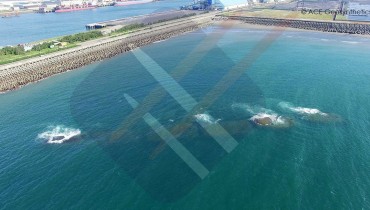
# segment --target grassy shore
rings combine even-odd
[[[254,9],[250,10],[246,10],[233,12],[228,12],[224,14],[227,16],[234,16],[232,15],[241,16],[257,17],[274,18],[288,18],[295,19],[320,20],[331,21],[333,20],[333,16],[329,14],[304,14],[300,11],[283,10],[265,9]],[[336,20],[343,21],[347,20],[345,16],[341,15],[337,15]]]
[[[47,54],[63,50],[75,47],[80,43],[90,40],[102,37],[104,35],[99,31],[93,31],[89,32],[81,33],[65,36],[58,38],[53,41],[48,40],[44,40],[37,43],[33,43],[32,48],[26,51],[24,46],[8,46],[0,49],[0,65],[9,63],[30,58]]]
[[[90,38],[84,38],[84,34],[88,34],[92,32],[79,33],[79,34],[65,36],[56,38],[52,38],[45,40],[37,42],[38,43],[45,43],[50,42],[53,40],[61,41],[66,43],[66,45],[62,47],[46,48],[39,50],[33,50],[35,49],[18,54],[9,54],[1,53],[0,49],[0,65],[14,62],[34,57],[41,56],[51,53],[75,47],[86,41],[97,39],[103,37],[113,37],[128,34],[133,32],[145,26],[136,24],[135,25],[131,25],[123,27],[120,29],[109,34],[100,36],[94,36]],[[79,38],[82,38],[80,41]],[[97,31],[99,30],[95,30],[95,32]]]
[[[47,48],[39,50],[32,50],[24,52],[20,54],[1,54],[1,51],[0,54],[0,65],[14,62],[34,57],[41,56],[51,53],[63,50],[72,48],[78,46],[82,43],[86,41],[92,40],[103,37],[103,36],[99,36],[81,41],[73,41],[70,37],[75,35],[68,35],[70,36],[61,37],[57,39],[50,39],[38,42],[43,43],[48,42],[52,40],[56,40],[61,41],[71,40],[72,41],[67,41],[65,46],[61,47]],[[128,28],[123,27],[123,30],[120,30],[104,36],[108,37],[114,37],[116,36],[128,34],[133,32],[142,27]]]
[[[77,44],[69,44],[61,48],[56,48],[58,47],[52,48],[43,49],[39,51],[34,51],[34,50],[23,53],[25,54],[15,55],[0,55],[0,65],[18,61],[34,57],[41,56],[51,53],[63,50],[72,48],[78,46]]]
[[[86,32],[54,38],[49,38],[49,39],[32,43],[35,45],[45,43],[49,43],[55,41],[63,42],[67,44],[64,47],[56,46],[53,48],[46,47],[46,48],[36,50],[36,49],[32,48],[32,50],[19,52],[19,51],[12,53],[7,52],[6,53],[4,49],[0,49],[0,65],[6,64],[34,57],[41,56],[51,53],[71,48],[78,46],[83,43],[87,41],[96,39],[104,37],[115,37],[132,33],[141,29],[148,25],[142,24],[133,24],[129,25],[123,26],[122,27],[107,34],[103,34],[101,30],[97,30]],[[192,13],[193,14],[189,14],[169,19],[161,20],[155,23],[160,23],[177,19],[189,17],[196,15]],[[13,48],[19,48],[17,45]]]

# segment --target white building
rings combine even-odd
[[[61,6],[66,7],[72,6],[75,5],[83,5],[85,1],[81,0],[60,0],[59,3]]]
[[[98,5],[103,5],[104,6],[113,4],[115,2],[112,0],[98,0],[97,6]]]
[[[212,4],[217,5],[215,6],[221,7],[226,10],[233,9],[237,8],[244,7],[248,6],[248,0],[212,0]]]
[[[59,5],[58,4],[50,2],[46,2],[42,4],[41,7],[48,8],[55,8]]]

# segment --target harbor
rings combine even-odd
[[[60,13],[87,10],[95,9],[100,7],[113,6],[128,6],[146,4],[153,3],[159,0],[122,0],[124,1],[118,0],[56,0],[34,0],[30,2],[26,1],[4,2],[0,2],[0,14],[2,14],[2,17],[12,17],[9,15],[14,13],[18,14],[31,13],[49,13],[53,12]]]
[[[110,6],[114,6],[116,2],[113,0],[60,0],[56,1],[50,0],[35,0],[33,1],[18,1],[0,2],[0,11],[3,16],[1,17],[8,17],[8,14],[15,13],[19,14],[30,13],[48,13],[55,12],[59,13],[64,12],[69,12],[93,9],[100,7]]]

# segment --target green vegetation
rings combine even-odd
[[[16,54],[11,54],[3,55],[5,54],[0,54],[0,65],[9,63],[17,61],[34,57],[40,56],[54,52],[70,48],[76,47],[78,45],[74,44],[71,44],[61,48],[56,47],[52,48],[48,48],[37,51],[38,50],[32,50],[25,52],[22,54],[14,55]],[[3,47],[2,51],[4,49]]]
[[[195,13],[189,13],[191,14],[186,14],[182,16],[179,16],[167,19],[159,20],[158,21],[153,23],[153,24],[160,23],[172,20],[176,20],[177,19],[189,17],[194,16],[197,14]]]
[[[60,39],[61,42],[65,42],[72,43],[88,41],[89,40],[98,38],[103,36],[103,35],[101,31],[90,31],[88,32],[80,33],[72,35],[65,36]]]
[[[40,56],[69,48],[75,47],[79,43],[94,39],[99,38],[104,36],[102,32],[98,30],[93,31],[85,32],[72,35],[68,35],[63,37],[57,38],[56,42],[51,39],[46,40],[40,43],[33,46],[31,50],[25,51],[24,46],[10,46],[0,49],[0,65],[9,63],[38,56]],[[113,36],[117,35],[126,34],[143,27],[148,25],[141,23],[143,24],[130,24],[112,32],[109,36]],[[152,24],[188,17],[196,15],[196,13],[193,13],[168,19],[160,20]],[[63,45],[60,44],[63,43]]]
[[[0,50],[0,65],[17,61],[33,57],[40,56],[50,53],[62,50],[69,48],[75,47],[78,42],[86,41],[104,36],[101,31],[89,31],[91,32],[79,33],[74,35],[70,35],[62,37],[56,42],[51,41],[47,41],[34,45],[31,50],[25,51],[23,46],[5,47]],[[58,42],[66,43],[64,46],[53,46]]]
[[[129,33],[134,30],[145,27],[146,25],[147,24],[140,23],[142,24],[132,24],[128,25],[116,30],[115,31],[111,33],[111,35],[120,34],[125,34]],[[171,18],[160,20],[157,21],[152,23],[148,24],[147,25],[150,25],[164,22],[178,19],[183,18],[194,16],[197,14],[195,13],[189,13],[191,14],[182,15],[184,16],[179,16]]]
[[[132,24],[128,25],[116,30],[115,33],[126,33],[133,30],[144,27],[146,25],[142,23],[143,24]]]
[[[11,55],[21,55],[25,53],[25,51],[23,47],[21,46],[17,46],[13,47],[7,46],[8,47],[3,47],[5,48],[0,49],[0,56]]]
[[[45,49],[51,48],[51,46],[55,45],[51,42],[44,42],[33,46],[32,49],[32,50],[37,51],[41,51]]]

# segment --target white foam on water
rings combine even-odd
[[[343,43],[354,44],[358,44],[361,42],[353,41],[341,41]]]
[[[79,129],[69,128],[62,125],[57,125],[59,126],[49,126],[47,131],[46,131],[42,133],[38,134],[38,138],[46,140],[46,143],[53,144],[60,144],[80,135],[81,135],[81,131]]]
[[[277,127],[288,127],[292,124],[290,120],[278,114],[272,110],[268,109],[258,106],[251,106],[247,104],[240,103],[231,104],[233,109],[238,108],[236,109],[241,109],[252,115],[253,115],[250,119],[250,120],[259,125]],[[259,124],[260,120],[266,119],[267,117],[271,122],[268,124]]]
[[[259,106],[252,106],[248,104],[244,103],[235,103],[230,106],[234,109],[240,109],[245,111],[250,114],[254,115],[259,113],[276,114],[275,112],[269,109],[264,108]]]
[[[194,115],[195,118],[198,123],[206,124],[210,124],[209,125],[218,123],[221,119],[219,119],[215,120],[213,117],[206,113],[202,113],[204,114],[198,114]]]
[[[152,43],[156,44],[154,43],[160,43],[166,40],[159,40]]]
[[[271,120],[271,124],[269,125],[263,125],[264,126],[283,126],[288,124],[289,123],[287,119],[279,115],[275,114],[258,113],[249,119],[251,120],[257,124],[261,125],[263,124],[259,124],[258,121],[263,119],[268,118]]]
[[[278,105],[282,108],[286,110],[288,110],[301,115],[315,115],[328,116],[328,114],[323,112],[318,109],[313,108],[299,107],[299,106],[297,107],[290,103],[286,102],[280,102]]]

